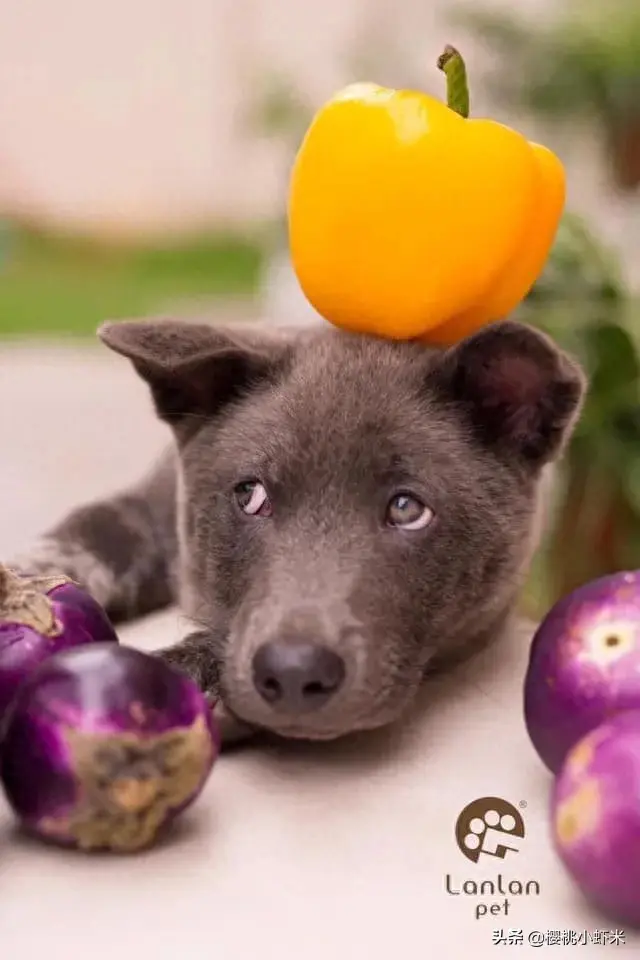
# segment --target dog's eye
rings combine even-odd
[[[235,494],[238,504],[244,513],[253,516],[270,516],[272,511],[271,503],[264,485],[258,481],[251,480],[238,484],[235,489]]]
[[[412,531],[423,529],[428,526],[433,518],[432,510],[416,497],[410,494],[401,493],[393,497],[387,507],[385,522],[390,526]]]

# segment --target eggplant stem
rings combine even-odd
[[[53,605],[47,593],[56,587],[70,582],[66,576],[21,576],[5,565],[0,565],[0,622],[16,624],[29,627],[44,636],[53,638],[62,634],[62,626],[56,617]]]
[[[6,604],[10,595],[15,587],[16,582],[19,578],[17,576],[9,567],[4,564],[0,564],[0,609]]]

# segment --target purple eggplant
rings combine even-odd
[[[33,576],[21,575],[0,564],[0,720],[19,687],[37,665],[58,651],[74,646],[96,642],[119,642],[115,630],[102,607],[86,592],[65,576]]]
[[[556,850],[567,871],[588,900],[610,919],[627,926],[640,927],[640,710],[619,713],[583,737],[569,752],[555,783],[552,800],[552,835]]]
[[[8,801],[26,830],[52,842],[88,850],[108,849],[128,853],[150,846],[170,821],[196,799],[208,778],[221,744],[208,701],[195,683],[161,659],[121,645],[106,643],[76,647],[51,656],[22,684],[8,712],[6,731],[0,750],[0,776]]]
[[[533,745],[543,762],[554,774],[558,772],[568,752],[578,740],[619,710],[640,708],[640,571],[616,573],[585,584],[566,596],[553,607],[540,625],[533,640],[525,682],[524,703],[526,726]]]

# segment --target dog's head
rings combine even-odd
[[[561,453],[583,396],[583,378],[578,366],[540,333],[510,321],[492,326],[448,350],[434,351],[421,345],[351,335],[326,327],[290,334],[161,321],[108,324],[100,330],[103,341],[130,360],[150,386],[159,415],[172,426],[180,453],[180,520],[187,612],[216,635],[225,703],[239,718],[290,736],[326,738],[383,724],[400,715],[428,670],[475,649],[500,630],[512,610],[536,540],[544,469]]]

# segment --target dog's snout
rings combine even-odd
[[[262,645],[257,651],[253,659],[253,682],[261,697],[276,709],[294,713],[312,711],[322,706],[338,691],[345,678],[345,664],[342,658],[327,647],[309,642],[282,642],[274,641]]]

